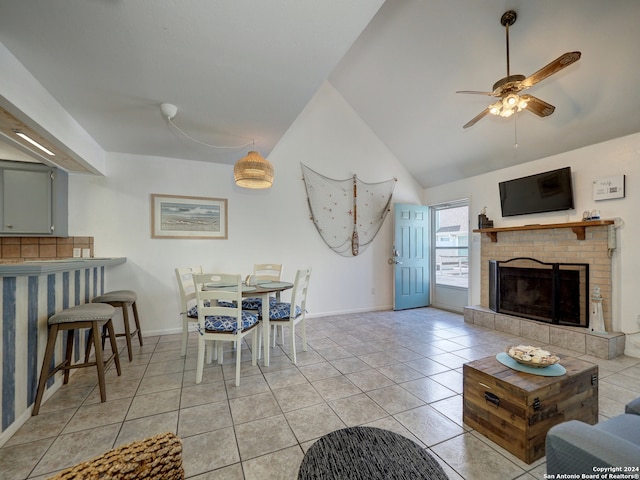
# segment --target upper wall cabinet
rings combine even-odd
[[[55,236],[66,237],[68,233],[68,174],[58,169],[44,165],[19,162],[0,161],[0,236]]]

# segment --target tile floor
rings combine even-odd
[[[514,342],[532,342],[465,323],[462,316],[430,308],[395,312],[373,312],[307,319],[308,352],[298,353],[298,366],[294,366],[287,357],[288,347],[272,347],[271,367],[251,366],[248,344],[243,345],[241,387],[234,387],[234,353],[228,350],[223,367],[213,363],[205,368],[203,384],[195,385],[196,333],[192,334],[186,359],[180,356],[180,334],[145,338],[145,345],[137,348],[132,363],[122,354],[123,374],[118,378],[113,367],[108,373],[108,401],[100,404],[95,371],[82,369],[43,405],[39,416],[30,418],[23,427],[0,448],[0,476],[3,480],[42,479],[59,470],[95,456],[111,448],[166,431],[177,433],[183,440],[183,460],[187,478],[202,480],[211,479],[295,479],[305,450],[320,436],[346,426],[371,425],[399,432],[423,446],[437,458],[451,479],[542,479],[545,471],[544,458],[529,466],[462,423],[462,363],[493,354]],[[625,357],[603,360],[562,350],[600,365],[599,404],[601,419],[623,413],[625,403],[640,396],[640,359]]]

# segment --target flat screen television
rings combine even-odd
[[[567,210],[574,208],[571,170],[569,166],[563,168],[507,181],[499,182],[500,200],[503,217],[545,212]]]

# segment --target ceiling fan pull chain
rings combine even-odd
[[[513,148],[516,149],[518,148],[517,129],[517,115],[515,115],[513,116],[514,120],[514,144]]]

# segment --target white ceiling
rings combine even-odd
[[[165,123],[158,104],[168,102],[179,107],[174,122],[196,139],[216,145],[240,145],[253,140],[266,157],[323,82],[328,79],[424,188],[544,157],[640,131],[640,70],[637,49],[640,44],[640,2],[636,0],[386,0],[288,0],[156,0],[145,2],[114,0],[0,0],[0,41],[105,150],[233,164],[239,151],[213,150],[186,140]],[[518,149],[514,148],[515,120],[488,116],[467,130],[461,127],[486,107],[493,97],[456,94],[456,90],[491,90],[494,83],[506,75],[505,31],[500,16],[511,8],[519,15],[510,32],[511,74],[530,75],[565,52],[580,50],[582,59],[527,91],[557,107],[555,113],[542,119],[526,111],[516,116]]]

